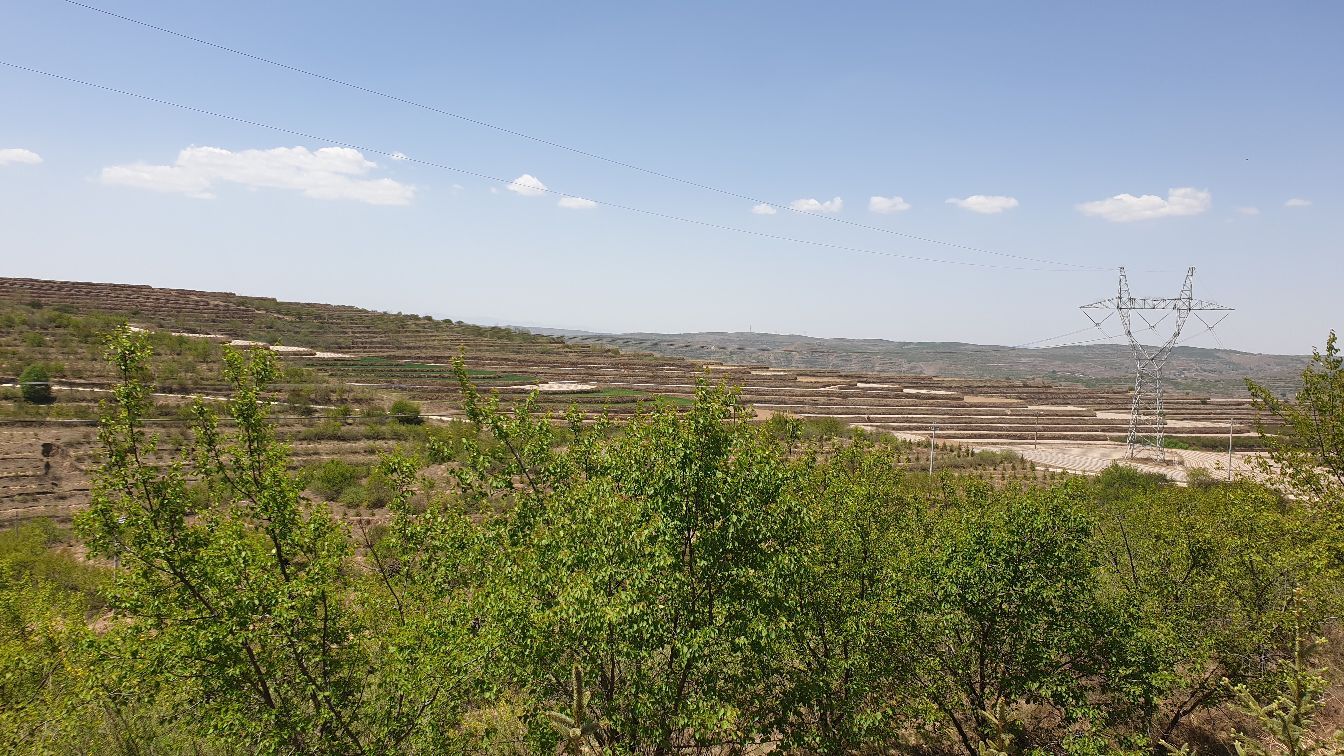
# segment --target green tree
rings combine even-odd
[[[351,567],[352,547],[347,531],[325,508],[304,502],[299,479],[288,470],[286,448],[275,440],[261,396],[277,369],[270,351],[225,352],[225,375],[233,393],[226,407],[238,430],[232,437],[221,434],[213,411],[197,403],[195,439],[174,462],[155,465],[156,443],[142,428],[151,390],[144,377],[149,348],[144,338],[123,328],[109,338],[109,356],[120,378],[99,433],[107,456],[94,488],[91,506],[76,523],[93,553],[120,561],[110,596],[118,622],[100,642],[108,676],[123,694],[159,698],[174,721],[253,751],[296,753],[381,753],[398,748],[425,719],[439,694],[405,669],[419,658],[404,642],[404,622],[371,609],[383,598],[358,599],[381,586]],[[187,493],[188,480],[195,478],[206,492],[203,505]]]
[[[501,636],[501,661],[538,694],[547,710],[574,697],[575,665],[587,681],[594,741],[610,751],[663,754],[694,745],[743,743],[762,731],[746,714],[762,691],[764,658],[771,653],[784,621],[783,577],[801,526],[801,510],[786,492],[794,474],[782,448],[754,424],[730,391],[701,385],[694,405],[685,415],[668,406],[645,410],[612,435],[606,425],[586,426],[576,414],[570,416],[571,440],[555,448],[547,419],[536,416],[530,400],[511,413],[500,412],[496,400],[478,397],[459,361],[467,415],[494,444],[482,445],[474,435],[463,437],[465,464],[457,471],[460,497],[473,509],[500,513],[493,526],[502,556],[486,593],[493,595],[487,631]],[[430,542],[420,553],[459,552],[455,544],[439,550]]]
[[[1302,598],[1298,611],[1305,622],[1318,622],[1338,607],[1337,570],[1329,561],[1332,536],[1314,525],[1315,515],[1268,488],[1248,481],[1186,488],[1162,483],[1134,471],[1116,466],[1082,487],[1089,495],[1098,533],[1099,575],[1105,594],[1129,616],[1134,631],[1124,638],[1128,673],[1114,677],[1110,684],[1118,699],[1112,703],[1112,718],[1124,719],[1128,702],[1134,730],[1153,745],[1168,740],[1194,713],[1226,702],[1231,691],[1225,681],[1263,691],[1275,660],[1292,651],[1283,641],[1295,621],[1291,607],[1295,590]]]
[[[50,404],[56,400],[50,384],[51,378],[50,373],[44,365],[33,364],[23,370],[18,380],[22,397],[27,402],[33,404]]]
[[[925,701],[949,723],[959,744],[972,756],[999,732],[986,713],[1020,702],[1057,707],[1065,721],[1088,714],[1092,682],[1107,675],[1114,638],[1123,637],[1123,628],[1102,598],[1097,576],[1092,524],[1068,486],[1041,492],[1021,490],[996,491],[975,480],[943,495],[951,510],[936,524],[929,549],[920,557],[912,584],[920,593],[910,632],[913,656],[918,663],[916,682],[906,694]]]
[[[814,449],[802,456],[800,467],[805,470],[798,494],[804,504],[807,522],[798,540],[796,559],[785,578],[788,619],[782,644],[767,666],[774,671],[773,695],[762,699],[762,717],[783,735],[783,746],[825,753],[849,753],[891,744],[909,723],[896,703],[912,680],[904,625],[911,603],[909,559],[923,541],[928,524],[917,512],[921,503],[890,452],[860,440],[827,456]]]
[[[1268,746],[1262,740],[1253,738],[1242,732],[1235,734],[1234,745],[1238,756],[1268,756],[1281,753],[1287,756],[1337,756],[1344,752],[1344,733],[1338,732],[1323,738],[1312,731],[1317,717],[1325,706],[1324,694],[1328,685],[1322,670],[1309,667],[1310,658],[1326,644],[1325,639],[1308,640],[1303,638],[1300,613],[1295,613],[1293,628],[1293,655],[1281,665],[1279,687],[1273,700],[1265,704],[1243,684],[1233,688],[1239,707],[1252,718],[1273,744]]]
[[[1332,331],[1327,338],[1324,351],[1314,350],[1311,362],[1303,373],[1303,386],[1292,400],[1280,399],[1268,388],[1251,381],[1246,382],[1258,408],[1267,413],[1275,422],[1272,435],[1262,432],[1269,449],[1267,472],[1294,493],[1308,496],[1329,508],[1339,510],[1344,502],[1344,358],[1338,346],[1336,334]]]

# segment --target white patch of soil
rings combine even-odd
[[[514,386],[510,388],[528,391],[537,391],[545,393],[575,393],[595,390],[597,386],[593,384],[589,384],[570,381],[552,381],[544,383]]]

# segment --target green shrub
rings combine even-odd
[[[354,508],[380,509],[386,507],[396,495],[397,489],[394,483],[380,470],[374,470],[346,487],[335,500]]]
[[[52,753],[99,752],[100,747],[78,748],[71,742],[59,743],[63,735],[73,740],[82,723],[84,745],[89,741],[90,721],[79,722],[87,712],[80,711],[81,675],[75,671],[88,668],[80,657],[85,642],[89,639],[88,622],[101,605],[100,590],[104,571],[79,562],[63,544],[64,535],[48,522],[35,522],[0,531],[0,682],[0,751],[11,753]]]
[[[48,520],[34,520],[0,532],[0,589],[9,581],[52,585],[62,592],[79,594],[84,605],[91,611],[101,608],[106,602],[101,590],[108,576],[104,570],[77,560],[71,551],[63,547],[68,545],[70,534]]]
[[[846,434],[847,424],[839,419],[832,417],[819,417],[799,418],[789,415],[778,414],[771,417],[765,424],[768,433],[774,438],[780,440],[795,438],[810,440],[842,437]]]
[[[369,468],[364,465],[354,464],[338,459],[329,459],[307,469],[306,486],[326,501],[343,501],[347,491],[358,484],[369,475]]]
[[[1204,468],[1192,468],[1186,471],[1187,484],[1193,487],[1208,487],[1217,485],[1218,481],[1213,476],[1210,471]]]
[[[1020,458],[1012,452],[986,450],[974,451],[966,447],[954,447],[953,455],[949,458],[942,457],[942,447],[939,448],[940,456],[936,465],[941,469],[962,469],[993,468],[1014,462]]]
[[[437,424],[425,427],[424,452],[423,456],[430,465],[445,464],[457,459],[459,449],[467,438],[476,439],[476,431],[469,423],[457,420],[442,424]]]
[[[50,374],[46,366],[34,364],[26,368],[19,377],[20,388],[24,400],[32,404],[50,404],[55,400],[50,383]]]
[[[410,400],[398,399],[393,402],[390,409],[390,414],[400,423],[407,425],[417,425],[423,422],[421,415],[421,408],[419,404]]]
[[[298,437],[304,440],[339,440],[348,437],[345,425],[337,419],[326,419],[317,424],[299,432]]]

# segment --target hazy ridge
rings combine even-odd
[[[821,338],[800,335],[746,332],[652,333],[601,334],[532,327],[532,332],[563,337],[573,342],[603,344],[629,350],[702,360],[759,365],[778,368],[1036,380],[1094,386],[1126,385],[1132,380],[1134,364],[1130,348],[1121,344],[1092,344],[1037,348],[1022,348],[954,342],[909,342],[874,339]],[[1303,355],[1271,355],[1224,349],[1177,346],[1166,370],[1173,388],[1243,394],[1245,378],[1283,389],[1300,384],[1300,374],[1310,357]]]

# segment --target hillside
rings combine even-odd
[[[605,345],[666,356],[729,361],[744,361],[780,369],[817,369],[860,372],[952,376],[994,379],[1035,379],[1100,387],[1125,387],[1133,380],[1133,360],[1127,345],[1099,344],[1036,348],[1019,348],[952,342],[897,342],[878,339],[825,338],[764,333],[714,332],[668,334],[648,333],[597,334],[533,329],[538,333],[561,336],[571,343]],[[1167,373],[1172,388],[1244,396],[1244,379],[1248,377],[1267,385],[1286,389],[1297,385],[1308,357],[1300,355],[1267,355],[1230,350],[1180,346],[1175,349]]]
[[[219,362],[225,346],[271,348],[284,368],[269,397],[281,435],[291,445],[296,466],[343,481],[316,490],[352,518],[375,517],[380,500],[370,467],[379,454],[400,446],[423,456],[430,438],[452,439],[452,420],[461,417],[459,389],[450,362],[462,355],[474,383],[508,407],[533,394],[541,410],[557,414],[572,408],[587,416],[626,417],[655,401],[686,408],[701,379],[733,385],[762,420],[783,413],[803,419],[813,433],[839,434],[851,426],[915,443],[902,454],[912,470],[927,466],[927,439],[936,426],[938,442],[950,444],[945,463],[977,451],[1014,453],[966,463],[997,479],[1062,470],[1094,472],[1123,457],[1130,396],[1115,351],[1015,350],[1007,353],[958,344],[916,345],[748,334],[585,336],[558,337],[332,304],[284,302],[264,297],[130,285],[0,278],[0,425],[0,520],[67,514],[87,501],[90,470],[99,462],[94,422],[114,378],[102,359],[102,336],[123,321],[144,332],[156,351],[150,366],[157,389],[154,424],[166,435],[165,453],[186,438],[185,406],[197,397],[213,403],[225,397]],[[1193,350],[1204,360],[1182,374],[1188,382],[1222,385],[1227,391],[1172,392],[1166,397],[1168,432],[1189,466],[1217,467],[1224,456],[1199,449],[1226,449],[1229,430],[1246,449],[1254,445],[1255,408],[1231,380],[1240,358],[1249,374],[1289,377],[1298,359]],[[47,367],[57,401],[49,406],[20,401],[16,378],[33,364]],[[410,401],[428,422],[422,424],[391,417],[397,401]],[[1166,466],[1163,473],[1183,480],[1183,468]]]
[[[396,400],[412,400],[431,421],[458,415],[458,388],[449,363],[461,354],[467,358],[472,379],[484,390],[499,392],[506,404],[526,396],[534,385],[560,390],[543,392],[538,401],[545,410],[560,411],[574,403],[590,413],[624,414],[653,397],[650,391],[593,384],[600,372],[636,378],[654,371],[675,378],[670,401],[685,401],[698,368],[681,360],[622,355],[607,347],[564,344],[557,339],[424,317],[325,304],[282,302],[267,298],[132,285],[0,278],[0,521],[47,515],[64,516],[87,502],[90,473],[99,461],[95,422],[114,377],[103,358],[103,336],[123,322],[143,331],[155,351],[150,367],[158,392],[152,426],[165,436],[162,452],[169,453],[186,438],[185,406],[196,397],[215,403],[227,393],[219,368],[225,345],[269,347],[281,357],[283,370],[269,397],[281,435],[291,444],[294,462],[303,469],[344,470],[349,487],[326,492],[354,518],[381,500],[366,484],[378,455],[403,444],[419,450],[436,428],[399,422],[387,415]],[[48,406],[19,401],[18,375],[32,364],[48,369],[56,401]]]

